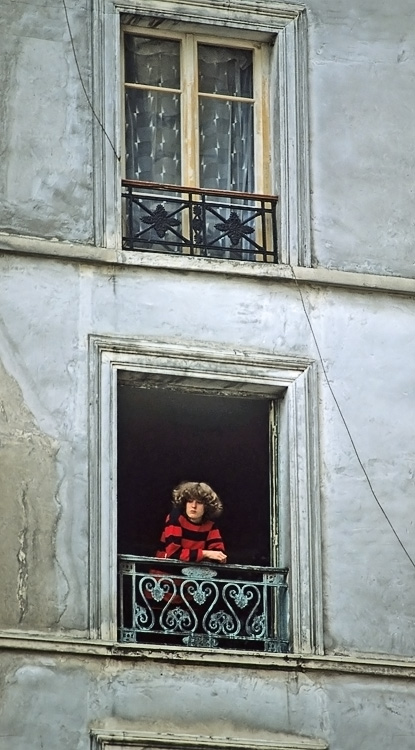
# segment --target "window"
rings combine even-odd
[[[151,33],[150,28],[139,32],[133,27],[124,27],[125,131],[125,175],[128,179],[248,193],[269,191],[269,150],[264,154],[265,141],[264,126],[268,121],[266,88],[263,82],[268,79],[268,45],[229,39],[219,41],[218,37],[200,36],[193,34]]]
[[[166,388],[144,388],[141,379],[132,372],[120,370],[118,374],[117,417],[118,452],[117,505],[119,572],[119,611],[118,635],[121,642],[140,644],[150,643],[188,645],[281,652],[288,651],[287,571],[276,568],[276,506],[270,491],[274,484],[275,449],[272,429],[276,407],[275,401],[265,398],[227,396]],[[171,489],[185,479],[208,482],[224,501],[224,513],[218,524],[225,543],[228,560],[226,565],[194,565],[148,562],[141,557],[154,557],[167,513],[171,511]]]
[[[90,337],[91,389],[91,633],[97,637],[117,640],[117,552],[150,553],[156,543],[172,484],[182,479],[185,471],[210,471],[209,479],[228,500],[234,511],[241,495],[244,508],[249,509],[250,499],[239,476],[243,471],[239,464],[251,462],[256,483],[259,503],[249,516],[250,529],[241,527],[240,541],[230,541],[230,551],[236,562],[267,563],[289,571],[288,589],[292,651],[299,653],[320,653],[322,643],[319,502],[315,366],[307,360],[278,357],[260,352],[244,353],[243,357],[226,349],[189,346],[185,349],[170,343],[99,337]],[[147,505],[151,542],[138,532],[140,511]],[[178,475],[174,475],[178,454],[184,452],[186,441],[199,443],[189,451],[188,464],[178,462]],[[204,408],[209,415],[203,433],[194,428],[195,414]],[[233,431],[239,433],[228,462],[222,454]],[[283,599],[287,581],[275,578],[270,584],[277,586]],[[223,438],[214,437],[226,412],[226,431]],[[277,638],[266,650],[283,650]],[[199,451],[201,446],[211,453],[217,451],[215,460]],[[181,433],[176,446],[174,440],[178,419]],[[248,531],[255,529],[256,538],[253,545]],[[133,462],[147,465],[133,472]],[[137,582],[137,571],[131,567],[129,574]],[[118,522],[117,509],[118,500],[123,521]],[[226,464],[239,462],[238,472]],[[234,539],[232,529],[227,530],[223,533]],[[268,450],[268,426],[271,426],[270,446]]]
[[[125,200],[124,245],[125,249],[149,249],[161,252],[181,252],[212,257],[224,257],[239,260],[273,260],[276,256],[276,198],[264,196],[270,180],[268,90],[268,44],[185,33],[139,31],[129,25],[124,30],[124,60],[125,178],[123,195]],[[172,190],[170,186],[181,186],[181,192]]]
[[[229,562],[245,565],[269,565],[276,562],[273,538],[275,507],[270,501],[273,461],[270,439],[270,418],[273,422],[275,408],[273,401],[265,398],[212,395],[179,389],[142,387],[142,380],[130,371],[120,370],[118,374],[117,401],[117,461],[118,547],[121,554],[153,556],[157,549],[164,520],[170,508],[172,488],[185,479],[205,481],[213,487],[224,501],[225,509],[220,521],[220,529],[225,540]]]
[[[302,5],[264,0],[260,5],[250,0],[237,9],[185,0],[176,6],[167,0],[144,0],[108,1],[96,0],[93,31],[94,105],[103,127],[96,122],[94,167],[96,244],[121,250],[150,248],[159,252],[204,255],[206,212],[209,216],[207,243],[215,241],[208,253],[214,257],[262,260],[299,265],[310,265],[306,15]],[[146,204],[136,207],[145,197],[125,182],[121,195],[120,180],[150,179]],[[215,217],[210,204],[221,200],[208,191],[243,191],[242,199],[221,195],[224,204]],[[169,50],[171,69],[168,76],[161,70],[162,49]],[[153,62],[146,74],[140,63],[145,57]],[[139,209],[149,221],[137,227]],[[172,192],[167,185],[193,189]],[[155,133],[159,141],[156,149],[152,140]],[[164,186],[164,191],[156,192],[156,185]],[[278,195],[277,214],[273,197]],[[138,105],[142,121],[137,124]],[[122,153],[122,165],[115,157]],[[124,92],[119,98],[113,95],[117,91]],[[162,80],[155,74],[158,65]],[[277,255],[274,238],[278,234]]]

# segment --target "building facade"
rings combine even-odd
[[[195,0],[50,0],[45,4],[3,0],[1,9],[0,320],[0,451],[3,605],[0,612],[1,750],[166,748],[292,750],[413,749],[415,732],[415,547],[413,539],[415,385],[413,345],[415,330],[413,227],[414,121],[414,9],[409,1],[348,3],[210,2]],[[228,553],[228,566],[196,567],[152,561],[174,485],[185,479],[209,482],[222,497],[225,510],[220,525]]]

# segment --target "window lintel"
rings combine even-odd
[[[145,24],[149,23],[153,27],[158,26],[162,28],[178,22],[188,24],[192,23],[217,26],[223,27],[224,22],[227,28],[255,31],[266,33],[275,34],[279,29],[283,29],[305,11],[305,6],[301,4],[274,2],[270,0],[263,0],[260,6],[255,2],[249,0],[239,3],[233,8],[224,3],[213,3],[209,5],[201,5],[199,0],[183,0],[176,2],[169,0],[159,0],[155,9],[153,0],[125,0],[114,3],[119,12],[134,14],[135,23]]]
[[[166,750],[196,750],[200,748],[206,748],[206,750],[219,750],[258,750],[326,750],[328,746],[324,740],[286,733],[274,733],[272,740],[265,740],[257,737],[248,739],[242,738],[235,738],[231,740],[227,737],[192,735],[183,735],[174,733],[165,734],[140,731],[130,731],[114,730],[105,731],[91,729],[91,736],[94,750],[103,750],[109,746],[116,750],[122,750],[128,747],[135,747],[141,750],[150,750],[150,748],[162,748]]]

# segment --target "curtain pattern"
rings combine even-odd
[[[193,104],[182,97],[181,90],[187,71],[181,76],[180,41],[126,34],[125,42],[125,173],[127,178],[157,183],[177,185],[183,184],[182,164],[188,156],[185,142],[182,149],[181,116],[183,108]],[[197,73],[196,78],[198,90],[191,101],[199,103],[196,109],[198,140],[188,152],[196,155],[199,164],[192,164],[193,171],[199,170],[199,188],[254,193],[254,146],[253,57],[252,50],[198,43],[197,48]],[[250,218],[253,213],[242,209],[249,204],[243,199],[222,198],[222,208],[206,205],[205,226],[206,238],[211,256],[228,257],[230,231],[229,221],[236,222],[236,233],[242,233],[239,248],[249,253],[251,246],[246,236],[254,233],[254,223]],[[159,242],[155,229],[148,230],[147,222],[152,223],[156,218],[156,211],[168,213],[177,232],[181,232],[182,220],[171,194],[166,194],[162,208],[157,200],[148,202],[149,217],[142,216],[135,205],[132,209],[135,233],[145,232],[147,238],[154,242],[154,250]],[[170,251],[177,252],[173,241]],[[194,130],[188,138],[194,138]],[[180,200],[179,191],[175,197]]]
[[[232,97],[253,98],[252,51],[199,44],[198,49],[199,91],[199,124],[200,136],[199,147],[200,169],[200,186],[206,188],[253,192],[254,188],[253,111],[253,102],[233,101]],[[219,94],[228,98],[222,99],[211,98],[203,94]]]
[[[126,82],[125,101],[125,147],[126,179],[136,179],[169,184],[181,184],[181,124],[180,101],[180,43],[175,41],[156,39],[127,34],[125,50],[125,78]],[[128,87],[128,83],[145,85],[152,88],[142,89]],[[177,89],[178,93],[163,91],[163,88]]]
[[[127,34],[125,54],[125,78],[126,178],[177,184],[181,184],[181,141],[180,42]],[[253,103],[237,100],[233,97],[252,99],[252,50],[198,44],[199,125],[199,171],[201,187],[246,192],[254,192]],[[129,88],[128,83],[152,87],[147,89]],[[219,94],[226,98],[213,98],[212,94]],[[177,93],[162,89],[176,89]]]

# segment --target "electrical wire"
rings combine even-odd
[[[74,43],[72,32],[69,20],[67,8],[65,0],[62,0],[65,14],[66,22],[70,39],[74,59],[79,79],[87,102],[98,124],[109,143],[118,161],[122,160],[118,154],[114,145],[103,124],[95,110],[90,97],[87,91],[82,77]]]
[[[402,549],[413,567],[415,568],[415,562],[404,545],[386,512],[383,507],[376,494],[366,469],[361,459],[352,435],[330,382],[320,349],[304,300],[300,285],[293,267],[290,265],[291,272],[300,296],[301,304],[309,326],[312,335],[324,376],[326,382],[345,428],[355,455],[370,489],[371,493],[389,526]]]

